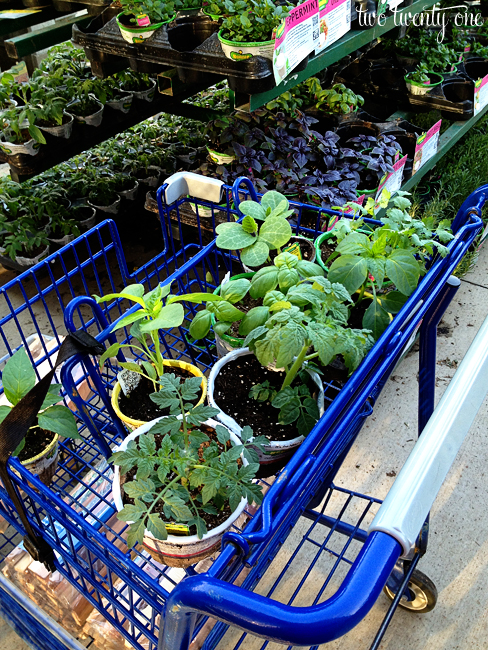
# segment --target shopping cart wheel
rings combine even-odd
[[[399,606],[415,613],[426,613],[434,609],[437,601],[437,590],[433,582],[424,574],[418,570],[414,570],[409,582],[406,592],[399,602]],[[396,594],[386,585],[384,588],[384,592],[389,599],[393,600]]]

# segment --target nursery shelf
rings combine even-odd
[[[190,118],[203,120],[214,119],[216,112],[211,109],[205,109],[181,102],[206,88],[207,84],[201,85],[188,85],[177,96],[170,96],[157,93],[152,102],[134,99],[130,112],[126,114],[107,108],[110,114],[105,115],[100,127],[81,126],[68,141],[51,137],[50,142],[49,153],[43,153],[43,147],[38,155],[32,156],[21,154],[14,156],[0,158],[1,160],[9,163],[11,179],[20,183],[41,173],[46,170],[87,150],[148,118],[161,112],[165,112]]]
[[[62,18],[53,25],[48,25],[35,31],[5,40],[5,47],[8,56],[13,59],[19,59],[62,42],[70,38],[73,24],[86,25],[91,21],[92,17],[87,15],[86,9]]]

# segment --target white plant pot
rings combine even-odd
[[[102,122],[104,109],[104,105],[100,102],[93,96],[93,97],[98,103],[100,107],[98,111],[88,116],[82,116],[74,115],[74,118],[77,122],[86,124],[92,126],[96,127],[100,126],[101,122]]]
[[[155,32],[165,24],[175,20],[173,16],[169,21],[150,24],[146,26],[128,26],[119,21],[124,12],[122,12],[116,17],[116,21],[122,36],[125,41],[131,44],[139,44],[150,38]]]
[[[208,401],[210,406],[219,410],[217,418],[234,433],[240,439],[242,432],[242,428],[233,418],[222,411],[216,402],[214,397],[215,385],[215,379],[224,365],[242,356],[252,355],[253,353],[247,348],[236,349],[217,361],[212,368],[208,380]],[[304,436],[298,436],[290,440],[282,441],[270,441],[268,445],[263,445],[263,452],[256,448],[260,465],[266,465],[283,461],[288,459],[300,445],[304,441]],[[317,403],[320,417],[324,414],[324,392],[322,383],[318,374],[312,371],[307,370],[318,389]]]
[[[8,156],[12,155],[23,154],[34,156],[38,154],[41,146],[41,144],[32,139],[24,143],[20,144],[16,144],[5,141],[3,134],[0,134],[0,150],[4,152]]]
[[[40,130],[48,133],[56,137],[64,138],[65,139],[69,139],[71,135],[73,128],[74,120],[74,116],[66,112],[64,114],[68,116],[70,119],[68,123],[52,127],[45,127],[39,126]]]
[[[155,79],[150,79],[151,83],[151,88],[141,91],[131,91],[133,96],[141,100],[149,102],[153,101],[156,91],[156,87],[157,85]]]
[[[219,164],[229,164],[234,161],[236,157],[235,155],[223,154],[216,151],[207,146],[207,149],[210,157],[213,162]]]
[[[271,40],[262,42],[252,42],[248,43],[238,42],[234,42],[223,38],[220,31],[218,34],[218,38],[225,56],[234,61],[241,61],[246,60],[255,56],[261,56],[270,60],[273,60],[274,47],[275,40]]]
[[[123,113],[128,113],[131,107],[133,98],[133,94],[128,92],[119,100],[113,101],[107,101],[106,104],[108,106]]]
[[[137,196],[138,191],[139,187],[139,183],[136,179],[135,181],[135,185],[132,189],[128,190],[119,191],[119,195],[124,199],[130,200],[134,200]]]
[[[108,206],[99,206],[89,201],[88,200],[88,205],[93,208],[100,211],[111,214],[117,214],[120,208],[121,200],[120,195],[115,202]]]
[[[197,535],[183,536],[169,535],[166,540],[158,540],[149,531],[145,530],[143,545],[153,558],[169,566],[180,567],[185,567],[195,564],[206,557],[214,555],[220,551],[221,540],[223,535],[240,517],[247,505],[247,499],[243,498],[238,507],[229,518],[216,528],[208,531],[200,540]],[[123,505],[120,484],[120,468],[115,465],[112,491],[116,508],[119,512],[123,509]],[[131,433],[115,451],[124,451],[130,441],[145,433],[157,422],[164,418],[158,418],[145,424]],[[209,418],[204,424],[214,428],[221,423]],[[235,444],[242,444],[241,440],[230,430],[231,438]],[[244,466],[248,464],[245,458],[241,457]]]

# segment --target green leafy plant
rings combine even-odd
[[[61,384],[51,384],[38,413],[36,423],[29,428],[25,438],[13,452],[12,456],[18,456],[24,448],[26,441],[33,438],[42,430],[48,431],[69,439],[80,439],[74,415],[68,407],[58,404],[61,400],[60,394]],[[0,405],[0,423],[4,420],[13,408],[36,384],[36,374],[24,348],[20,348],[7,360],[2,373],[2,387],[9,404]]]
[[[2,112],[0,117],[2,128],[6,141],[20,144],[26,142],[31,138],[41,144],[46,144],[45,138],[41,130],[35,124],[36,116],[28,105],[27,107],[15,107]]]
[[[343,84],[339,83],[333,85],[330,89],[320,90],[316,95],[316,108],[327,113],[342,114],[348,114],[353,112],[364,104],[364,100],[362,96],[358,95],[348,88]]]
[[[219,425],[215,427],[216,440],[205,433],[204,421],[218,413],[217,409],[201,405],[193,407],[192,401],[196,398],[200,385],[200,378],[196,377],[182,381],[170,373],[160,378],[161,390],[150,397],[161,408],[170,408],[170,415],[160,420],[146,433],[128,443],[127,450],[114,453],[111,459],[125,474],[136,467],[135,479],[124,483],[124,492],[133,502],[126,505],[118,515],[121,520],[129,522],[128,546],[132,546],[137,542],[142,543],[146,528],[158,539],[166,540],[173,524],[183,524],[189,533],[193,525],[200,540],[207,531],[204,514],[217,515],[228,505],[231,511],[235,511],[243,498],[260,505],[262,498],[262,487],[252,481],[259,467],[256,449],[264,442],[256,437],[251,443],[252,430],[245,426],[242,432],[242,445],[234,444],[227,428]],[[250,464],[244,465],[242,457]],[[156,436],[161,439],[157,444]]]
[[[151,79],[148,74],[134,72],[130,70],[123,70],[112,77],[119,82],[121,89],[125,91],[140,92],[151,88]]]
[[[22,216],[15,220],[3,223],[3,233],[0,234],[0,247],[4,248],[6,253],[12,260],[16,260],[17,254],[21,253],[24,257],[28,257],[34,253],[37,249],[45,249],[49,244],[46,231],[37,227],[33,220]]]
[[[407,75],[408,81],[414,82],[418,84],[430,84],[430,79],[428,75],[430,71],[428,67],[425,63],[420,63],[415,70]]]
[[[236,42],[262,42],[271,40],[273,37],[273,32],[286,17],[289,13],[290,7],[285,5],[277,5],[271,0],[250,0],[248,7],[237,14],[229,15],[223,19],[221,34],[224,39]]]
[[[411,203],[404,192],[400,192],[389,202],[389,193],[385,194],[383,205],[387,207],[386,216],[381,218],[383,225],[367,234],[356,229],[346,234],[347,227],[344,223],[338,226],[339,243],[327,262],[334,259],[329,268],[328,280],[342,283],[350,293],[359,292],[356,307],[365,299],[372,300],[364,314],[362,325],[373,332],[373,337],[378,338],[386,328],[394,314],[398,313],[407,299],[415,289],[421,276],[426,273],[426,263],[436,252],[444,257],[449,251],[443,244],[453,238],[446,221],[442,221],[435,227],[433,221],[428,219],[416,219],[409,211]],[[369,198],[365,208],[355,205],[355,209],[364,214],[374,215],[375,201]],[[386,280],[393,282],[395,290],[379,295]]]
[[[260,203],[249,200],[240,203],[239,209],[245,216],[241,223],[230,222],[219,224],[216,229],[218,235],[216,243],[219,248],[227,250],[240,250],[241,261],[248,266],[255,267],[262,265],[269,257],[270,250],[278,250],[288,243],[292,234],[291,227],[286,218],[294,212],[289,209],[289,203],[286,197],[275,191],[268,191],[262,198]],[[263,222],[260,228],[256,220]]]
[[[167,0],[119,0],[124,13],[131,15],[130,22],[137,25],[137,16],[148,16],[152,24],[155,23],[167,22],[173,18],[175,13],[175,3]]]
[[[137,304],[139,308],[126,316],[115,324],[113,331],[119,330],[130,325],[131,343],[113,343],[100,358],[100,368],[107,359],[114,356],[123,348],[135,349],[145,357],[139,365],[133,362],[120,362],[123,368],[137,373],[152,381],[155,391],[157,382],[164,376],[164,369],[159,330],[178,327],[182,324],[184,317],[184,311],[181,304],[168,304],[164,305],[163,300],[170,294],[170,285],[159,286],[146,294],[143,284],[134,284],[126,287],[122,292],[107,295],[102,297],[94,296],[98,304],[118,299],[126,299]]]
[[[301,374],[305,364],[318,359],[325,367],[341,354],[350,373],[359,365],[373,343],[369,330],[347,329],[348,305],[352,303],[350,295],[343,285],[331,282],[320,274],[302,278],[294,272],[300,262],[289,253],[283,253],[274,260],[278,263],[278,274],[270,267],[261,270],[251,280],[251,294],[255,297],[263,296],[263,305],[268,308],[268,317],[264,323],[251,330],[245,338],[244,346],[249,346],[263,366],[275,365],[286,370],[281,389],[274,394],[269,385],[259,384],[253,387],[249,396],[260,401],[270,400],[273,406],[279,409],[278,421],[282,424],[290,424],[296,421],[300,435],[307,435],[318,419],[317,405],[304,381],[305,375]],[[282,274],[280,290],[275,289],[280,271],[286,267],[286,277]],[[292,385],[298,375],[299,382]],[[276,278],[270,282],[268,276]],[[273,271],[264,273],[269,268]]]

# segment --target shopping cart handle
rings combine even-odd
[[[207,177],[191,172],[178,172],[167,178],[162,188],[166,205],[170,205],[178,200],[181,196],[189,196],[194,198],[201,199],[218,204],[222,201],[222,190],[224,182],[216,179]]]
[[[164,614],[164,626],[160,631],[158,650],[187,650],[192,639],[196,613],[207,615],[250,633],[286,645],[311,646],[329,642],[348,632],[366,616],[380,594],[401,552],[401,546],[388,535],[378,532],[369,536],[338,591],[322,604],[306,607],[289,606],[204,574],[191,576],[185,579],[174,588],[166,602]]]
[[[403,547],[403,557],[412,557],[416,540],[426,518],[463,441],[488,391],[488,317],[484,322],[407,460],[395,481],[369,528],[369,532],[380,531],[385,532],[394,537]]]

